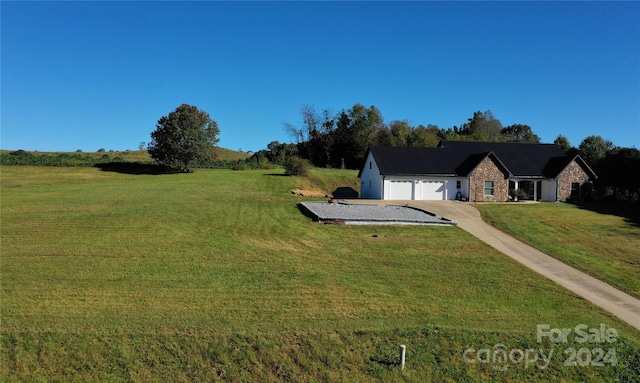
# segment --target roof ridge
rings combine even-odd
[[[494,141],[477,141],[455,140],[441,140],[440,143],[459,143],[486,144],[497,144],[501,145],[505,144],[512,145],[520,144],[531,145],[556,145],[553,143],[545,143],[523,142],[508,142],[500,141],[502,142]]]

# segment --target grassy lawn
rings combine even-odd
[[[640,333],[591,304],[531,272],[456,227],[336,226],[314,223],[300,213],[295,204],[303,199],[288,192],[295,187],[314,187],[329,190],[341,185],[354,187],[355,171],[314,170],[310,179],[281,176],[281,170],[250,171],[198,170],[193,174],[135,175],[101,171],[95,168],[2,167],[1,171],[1,254],[0,265],[1,331],[0,380],[9,381],[400,381],[470,382],[497,381],[633,381],[640,378]],[[618,362],[616,366],[564,366],[566,348],[610,348],[612,344],[536,343],[536,325],[549,324],[551,328],[573,328],[578,325],[615,327],[619,336],[614,345]],[[499,345],[508,350],[542,349],[556,353],[547,368],[511,361],[465,362],[464,350],[494,349]],[[398,365],[399,344],[407,344],[407,367],[401,371]]]
[[[640,299],[640,214],[632,212],[629,207],[621,207],[616,210],[612,207],[600,207],[600,212],[593,210],[598,206],[589,206],[581,207],[569,204],[541,203],[543,204],[482,204],[476,205],[480,210],[484,219],[496,227],[554,257],[582,271],[606,282],[635,297]]]

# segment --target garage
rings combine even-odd
[[[421,200],[444,200],[446,196],[445,193],[446,188],[445,187],[445,181],[437,181],[423,180],[421,183]]]
[[[413,182],[411,181],[395,180],[391,180],[389,184],[389,199],[396,200],[411,200],[413,197]]]

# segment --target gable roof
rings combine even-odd
[[[555,177],[561,173],[571,162],[575,161],[578,165],[582,167],[584,171],[597,180],[598,176],[596,174],[586,162],[583,158],[577,154],[572,157],[567,155],[563,157],[557,157],[551,158],[545,167],[543,171],[551,177]]]
[[[554,144],[509,143],[483,142],[447,141],[441,141],[438,147],[468,156],[475,153],[488,152],[494,152],[497,157],[505,164],[514,176],[539,177],[548,177],[543,170],[551,158],[558,157],[568,157]]]
[[[427,175],[450,176],[466,176],[474,170],[477,165],[487,157],[493,158],[511,177],[544,178],[554,178],[575,159],[593,177],[597,176],[580,156],[571,157],[566,155],[554,144],[476,142],[454,141],[441,141],[437,148],[416,147],[370,146],[366,158],[370,153],[375,159],[381,175]]]
[[[371,146],[368,153],[372,153],[378,167],[381,175],[446,175],[453,176],[457,175],[456,168],[460,163],[454,161],[439,148],[414,147]]]
[[[466,176],[473,172],[478,165],[487,158],[492,158],[505,171],[509,176],[513,175],[509,169],[492,151],[488,153],[483,153],[473,154],[468,157],[461,165],[456,168],[458,175],[462,175]]]

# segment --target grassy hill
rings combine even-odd
[[[476,382],[493,381],[638,381],[640,333],[602,310],[528,270],[456,227],[338,226],[313,223],[295,207],[303,199],[288,192],[295,187],[331,189],[338,185],[355,186],[356,171],[314,169],[310,178],[285,177],[280,170],[239,171],[198,169],[194,174],[136,175],[82,168],[2,166],[1,171],[2,214],[0,260],[2,309],[0,381],[394,381]],[[579,324],[616,329],[619,336],[614,344],[578,343],[575,339],[559,344],[536,341],[536,326],[547,323],[552,328],[573,328]],[[594,348],[614,349],[618,365],[565,366],[569,347],[590,351]],[[546,369],[540,361],[526,364],[517,351],[534,350],[555,351]],[[399,369],[399,344],[407,344],[407,366]],[[502,349],[515,352],[512,360],[490,357]],[[484,349],[490,350],[488,363],[480,363]]]
[[[98,163],[117,162],[125,162],[152,163],[152,159],[146,150],[109,151],[87,152],[36,152],[24,151],[0,150],[0,163],[8,165],[62,166],[93,166]],[[251,156],[248,153],[222,148],[216,148],[216,161],[234,161],[247,159]]]
[[[636,206],[593,204],[574,205],[570,204],[525,204],[521,205],[483,204],[478,206],[484,218],[498,228],[554,257],[631,295],[640,299],[640,233],[640,209]]]

